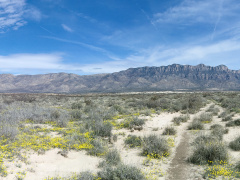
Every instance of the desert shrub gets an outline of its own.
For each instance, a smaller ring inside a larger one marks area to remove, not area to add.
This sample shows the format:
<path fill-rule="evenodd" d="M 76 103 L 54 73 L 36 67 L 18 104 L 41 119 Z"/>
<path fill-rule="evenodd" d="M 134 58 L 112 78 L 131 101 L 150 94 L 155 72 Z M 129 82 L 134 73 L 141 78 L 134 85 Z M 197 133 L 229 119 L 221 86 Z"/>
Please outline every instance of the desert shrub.
<path fill-rule="evenodd" d="M 188 129 L 189 130 L 203 130 L 204 129 L 204 125 L 197 119 L 194 119 L 192 123 L 189 124 Z"/>
<path fill-rule="evenodd" d="M 119 135 L 115 134 L 113 136 L 113 141 L 116 142 L 117 142 L 118 136 Z"/>
<path fill-rule="evenodd" d="M 203 113 L 199 115 L 200 116 L 196 118 L 198 118 L 200 122 L 204 123 L 208 123 L 211 122 L 213 117 L 212 118 L 212 114 L 208 113 Z"/>
<path fill-rule="evenodd" d="M 104 168 L 100 171 L 98 173 L 98 177 L 102 179 L 100 180 L 145 180 L 145 178 L 143 174 L 142 175 L 141 170 L 135 167 L 130 166 L 128 165 L 120 164 L 116 167 L 112 167 L 108 166 Z"/>
<path fill-rule="evenodd" d="M 17 116 L 17 114 L 13 114 L 10 112 L 8 113 L 1 113 L 0 116 L 0 137 L 2 137 L 10 139 L 10 140 L 15 139 L 15 138 L 19 132 L 18 129 L 19 120 L 18 120 L 16 116 Z"/>
<path fill-rule="evenodd" d="M 72 110 L 70 114 L 72 119 L 75 120 L 80 120 L 82 117 L 82 112 L 78 110 L 73 110 L 73 112 Z"/>
<path fill-rule="evenodd" d="M 170 149 L 166 139 L 161 137 L 159 137 L 155 135 L 150 135 L 148 136 L 143 138 L 143 146 L 142 155 L 147 156 L 149 156 L 153 158 L 160 158 L 164 156 L 168 156 L 170 152 Z"/>
<path fill-rule="evenodd" d="M 96 179 L 94 175 L 89 171 L 84 171 L 86 172 L 82 172 L 78 175 L 74 177 L 74 179 L 81 180 L 95 180 Z"/>
<path fill-rule="evenodd" d="M 204 134 L 200 139 L 195 138 L 193 154 L 188 158 L 188 161 L 194 164 L 211 164 L 214 162 L 226 161 L 228 160 L 227 149 L 225 145 L 220 141 L 214 138 L 210 138 L 206 134 L 204 138 Z"/>
<path fill-rule="evenodd" d="M 188 115 L 182 115 L 178 117 L 174 117 L 172 121 L 175 123 L 173 124 L 179 125 L 183 122 L 187 122 L 190 118 L 190 116 Z"/>
<path fill-rule="evenodd" d="M 106 147 L 105 149 L 104 144 L 102 140 L 97 138 L 93 140 L 92 139 L 91 145 L 92 143 L 93 147 L 94 148 L 88 149 L 88 154 L 95 156 L 101 156 L 105 154 Z"/>
<path fill-rule="evenodd" d="M 89 131 L 93 131 L 93 134 L 97 136 L 106 137 L 111 137 L 112 133 L 112 124 L 109 122 L 104 122 L 100 119 L 96 120 L 92 121 L 93 120 L 86 121 L 85 126 L 85 128 L 89 130 Z"/>
<path fill-rule="evenodd" d="M 100 167 L 109 166 L 117 166 L 120 162 L 121 164 L 121 157 L 119 153 L 116 149 L 114 149 L 109 151 L 105 154 L 104 159 L 104 161 L 100 162 L 100 166 L 99 164 Z"/>
<path fill-rule="evenodd" d="M 228 129 L 223 127 L 223 126 L 219 124 L 215 124 L 211 126 L 210 125 L 211 135 L 218 137 L 221 141 L 223 137 L 223 135 L 228 133 Z"/>
<path fill-rule="evenodd" d="M 232 116 L 231 115 L 227 115 L 229 116 L 224 116 L 226 117 L 222 118 L 222 121 L 231 121 L 232 120 Z"/>
<path fill-rule="evenodd" d="M 141 146 L 142 142 L 142 138 L 138 136 L 134 135 L 127 135 L 129 136 L 125 139 L 124 143 L 130 147 L 130 148 L 139 147 Z"/>
<path fill-rule="evenodd" d="M 220 128 L 215 128 L 211 130 L 211 135 L 215 136 L 216 137 L 220 140 L 224 139 L 223 138 L 224 133 L 225 135 L 225 129 L 222 127 L 218 127 Z"/>
<path fill-rule="evenodd" d="M 77 133 L 70 133 L 65 136 L 68 141 L 69 145 L 78 144 L 80 143 L 78 142 L 85 143 L 86 141 L 86 139 L 84 135 Z"/>
<path fill-rule="evenodd" d="M 145 120 L 143 119 L 141 119 L 137 117 L 132 117 L 134 118 L 130 121 L 129 126 L 131 128 L 135 126 L 143 126 L 145 124 Z"/>
<path fill-rule="evenodd" d="M 235 170 L 239 172 L 240 172 L 240 161 L 238 161 L 235 166 Z M 240 174 L 239 175 L 240 177 Z"/>
<path fill-rule="evenodd" d="M 231 121 L 226 124 L 227 127 L 240 126 L 240 119 L 235 120 Z"/>
<path fill-rule="evenodd" d="M 182 110 L 188 110 L 190 114 L 191 113 L 194 113 L 198 111 L 199 111 L 200 108 L 205 104 L 205 100 L 201 95 L 195 94 L 186 94 L 182 99 L 182 103 L 183 105 Z"/>
<path fill-rule="evenodd" d="M 210 112 L 214 115 L 217 115 L 219 112 L 220 111 L 219 108 L 218 108 L 213 105 L 211 105 L 207 110 L 206 112 Z"/>
<path fill-rule="evenodd" d="M 239 137 L 229 143 L 229 147 L 233 150 L 238 151 L 240 151 L 240 135 Z"/>
<path fill-rule="evenodd" d="M 210 126 L 210 130 L 221 128 L 223 128 L 223 126 L 219 124 L 214 124 Z"/>
<path fill-rule="evenodd" d="M 230 114 L 230 112 L 228 111 L 224 111 L 220 114 L 219 114 L 218 118 L 224 118 Z"/>
<path fill-rule="evenodd" d="M 74 102 L 73 104 L 72 102 L 71 109 L 81 109 L 83 106 L 81 102 Z"/>
<path fill-rule="evenodd" d="M 175 129 L 173 128 L 175 127 L 166 127 L 163 132 L 162 135 L 175 135 L 177 133 Z"/>

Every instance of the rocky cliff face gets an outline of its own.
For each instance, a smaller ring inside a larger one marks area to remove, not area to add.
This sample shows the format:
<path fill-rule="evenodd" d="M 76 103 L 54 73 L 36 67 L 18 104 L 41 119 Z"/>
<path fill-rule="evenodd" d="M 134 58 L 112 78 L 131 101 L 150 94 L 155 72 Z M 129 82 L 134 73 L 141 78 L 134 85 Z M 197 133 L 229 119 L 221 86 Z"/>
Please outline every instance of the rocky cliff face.
<path fill-rule="evenodd" d="M 81 76 L 74 74 L 58 73 L 39 75 L 20 75 L 16 76 L 9 74 L 0 74 L 0 92 L 20 92 L 51 93 L 76 93 L 99 92 L 117 92 L 140 91 L 174 90 L 240 90 L 240 71 L 229 70 L 226 66 L 222 65 L 214 67 L 208 66 L 201 64 L 196 66 L 173 64 L 173 65 L 157 67 L 149 67 L 131 68 L 124 71 L 108 74 L 101 74 L 85 76 Z"/>

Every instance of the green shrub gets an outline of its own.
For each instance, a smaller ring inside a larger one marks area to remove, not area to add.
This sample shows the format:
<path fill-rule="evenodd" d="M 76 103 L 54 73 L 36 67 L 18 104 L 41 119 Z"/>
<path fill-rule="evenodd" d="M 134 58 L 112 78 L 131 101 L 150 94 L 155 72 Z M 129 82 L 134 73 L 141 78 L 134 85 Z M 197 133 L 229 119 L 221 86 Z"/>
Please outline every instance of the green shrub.
<path fill-rule="evenodd" d="M 72 110 L 70 114 L 72 119 L 76 120 L 80 120 L 82 117 L 82 112 L 78 110 Z"/>
<path fill-rule="evenodd" d="M 230 112 L 228 111 L 224 111 L 220 114 L 219 114 L 218 118 L 224 118 L 230 114 Z"/>
<path fill-rule="evenodd" d="M 203 134 L 199 141 L 199 139 L 196 138 L 194 144 L 194 148 L 193 153 L 188 159 L 188 161 L 194 164 L 211 164 L 215 162 L 226 161 L 228 160 L 227 149 L 225 145 L 220 141 L 214 138 L 209 138 L 209 136 L 205 135 L 205 138 Z"/>
<path fill-rule="evenodd" d="M 200 116 L 198 118 L 200 122 L 205 123 L 210 123 L 211 122 L 213 117 L 212 118 L 212 114 L 208 113 L 204 113 L 200 114 Z"/>
<path fill-rule="evenodd" d="M 81 102 L 74 102 L 73 104 L 72 102 L 71 109 L 81 109 L 83 106 Z"/>
<path fill-rule="evenodd" d="M 229 147 L 233 150 L 238 151 L 240 151 L 240 135 L 239 137 L 229 143 Z"/>
<path fill-rule="evenodd" d="M 226 129 L 222 126 L 218 124 L 215 124 L 210 127 L 211 131 L 211 135 L 215 136 L 219 138 L 219 140 L 222 140 L 224 134 L 228 133 L 228 129 Z"/>
<path fill-rule="evenodd" d="M 95 180 L 96 179 L 94 175 L 90 172 L 88 171 L 84 171 L 86 172 L 82 172 L 78 175 L 71 180 L 73 180 L 77 179 L 78 180 Z"/>
<path fill-rule="evenodd" d="M 175 127 L 166 127 L 163 132 L 162 135 L 174 135 L 178 132 L 173 128 Z"/>
<path fill-rule="evenodd" d="M 240 126 L 240 119 L 236 119 L 238 120 L 231 121 L 226 124 L 227 127 Z"/>
<path fill-rule="evenodd" d="M 109 122 L 105 122 L 101 123 L 101 122 L 97 124 L 96 123 L 95 127 L 93 127 L 94 134 L 98 136 L 105 137 L 111 137 L 112 133 L 112 124 Z"/>
<path fill-rule="evenodd" d="M 141 170 L 135 167 L 130 166 L 128 165 L 120 164 L 116 167 L 112 167 L 108 166 L 106 167 L 102 170 L 98 172 L 98 177 L 102 179 L 100 180 L 145 180 L 145 178 L 143 174 L 142 175 Z"/>
<path fill-rule="evenodd" d="M 124 143 L 130 147 L 130 148 L 139 147 L 142 145 L 142 138 L 138 136 L 134 135 L 127 135 L 129 136 L 125 139 Z"/>
<path fill-rule="evenodd" d="M 218 108 L 213 105 L 211 106 L 210 106 L 208 110 L 205 112 L 210 112 L 214 115 L 217 115 L 220 110 L 218 109 L 220 108 Z"/>
<path fill-rule="evenodd" d="M 143 119 L 141 119 L 137 117 L 132 117 L 134 118 L 130 121 L 129 126 L 131 128 L 133 128 L 135 126 L 143 126 L 145 124 L 145 120 Z"/>
<path fill-rule="evenodd" d="M 116 149 L 114 149 L 109 151 L 105 154 L 104 161 L 101 162 L 99 166 L 101 167 L 110 166 L 117 166 L 120 162 L 121 164 L 121 157 L 119 153 Z"/>
<path fill-rule="evenodd" d="M 92 140 L 91 145 L 92 143 L 93 147 L 92 149 L 88 149 L 88 154 L 95 156 L 103 156 L 105 154 L 105 150 L 106 150 L 104 146 L 104 144 L 101 139 L 97 139 L 99 138 Z"/>
<path fill-rule="evenodd" d="M 159 137 L 155 135 L 150 135 L 148 136 L 143 138 L 143 146 L 142 155 L 146 156 L 150 156 L 152 158 L 160 158 L 164 156 L 168 156 L 170 153 L 170 149 L 167 140 L 165 138 Z"/>
<path fill-rule="evenodd" d="M 231 121 L 232 119 L 232 117 L 233 116 L 229 115 L 227 116 L 223 118 L 222 117 L 222 121 Z"/>
<path fill-rule="evenodd" d="M 189 124 L 188 129 L 189 130 L 203 130 L 204 129 L 204 125 L 197 119 L 194 119 L 192 123 Z"/>
<path fill-rule="evenodd" d="M 235 166 L 235 170 L 239 172 L 240 173 L 240 161 L 238 161 Z M 240 176 L 240 174 L 238 175 Z"/>
<path fill-rule="evenodd" d="M 183 122 L 187 122 L 190 118 L 190 116 L 188 115 L 182 115 L 178 117 L 174 117 L 172 121 L 175 123 L 173 124 L 179 125 Z"/>

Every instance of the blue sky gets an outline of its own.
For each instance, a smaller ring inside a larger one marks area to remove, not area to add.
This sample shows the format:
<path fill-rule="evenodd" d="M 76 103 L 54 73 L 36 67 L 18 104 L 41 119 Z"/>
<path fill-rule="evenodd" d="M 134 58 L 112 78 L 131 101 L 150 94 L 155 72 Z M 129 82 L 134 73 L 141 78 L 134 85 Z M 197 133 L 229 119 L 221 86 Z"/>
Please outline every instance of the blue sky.
<path fill-rule="evenodd" d="M 37 74 L 63 72 L 74 73 L 82 75 L 117 72 L 132 67 L 169 65 L 174 63 L 196 65 L 202 63 L 213 66 L 224 64 L 230 68 L 236 70 L 240 69 L 240 0 L 234 0 L 0 0 L 0 73 L 25 74 Z"/>

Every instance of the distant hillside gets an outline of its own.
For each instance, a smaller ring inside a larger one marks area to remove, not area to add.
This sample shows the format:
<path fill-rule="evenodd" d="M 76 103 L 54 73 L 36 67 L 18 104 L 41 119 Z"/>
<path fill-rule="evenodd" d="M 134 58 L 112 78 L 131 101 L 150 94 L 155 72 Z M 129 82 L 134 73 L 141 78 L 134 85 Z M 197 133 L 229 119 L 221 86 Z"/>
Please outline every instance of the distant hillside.
<path fill-rule="evenodd" d="M 21 75 L 15 76 L 11 74 L 0 74 L 0 92 L 4 93 L 5 92 L 11 93 L 15 92 L 38 93 L 73 93 L 108 92 L 119 92 L 142 91 L 188 90 L 240 90 L 240 71 L 230 70 L 226 66 L 222 65 L 214 67 L 206 66 L 202 64 L 195 66 L 173 64 L 173 65 L 157 67 L 148 67 L 132 68 L 119 72 L 107 74 L 101 74 L 82 76 L 74 74 L 61 73 L 57 73 L 38 75 Z"/>

